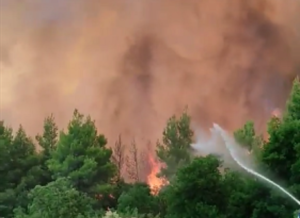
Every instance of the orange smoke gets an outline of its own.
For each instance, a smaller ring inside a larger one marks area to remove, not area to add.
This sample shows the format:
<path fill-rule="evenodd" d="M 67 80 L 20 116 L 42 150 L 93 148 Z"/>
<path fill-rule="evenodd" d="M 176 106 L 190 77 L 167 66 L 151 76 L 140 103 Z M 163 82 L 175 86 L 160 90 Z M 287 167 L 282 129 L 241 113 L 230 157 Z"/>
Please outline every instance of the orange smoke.
<path fill-rule="evenodd" d="M 159 173 L 162 166 L 159 162 L 157 162 L 151 154 L 149 154 L 148 159 L 151 170 L 150 174 L 147 177 L 147 182 L 151 189 L 152 193 L 153 194 L 157 194 L 159 190 L 160 190 L 162 186 L 166 184 L 166 181 L 162 178 L 158 178 L 157 175 Z"/>
<path fill-rule="evenodd" d="M 82 113 L 91 115 L 96 121 L 100 132 L 106 135 L 111 145 L 121 133 L 126 144 L 135 138 L 139 146 L 145 146 L 139 141 L 155 141 L 160 138 L 167 119 L 172 115 L 181 113 L 187 106 L 194 121 L 205 129 L 215 121 L 229 130 L 233 130 L 243 125 L 246 120 L 267 121 L 271 111 L 264 111 L 265 101 L 271 108 L 282 107 L 300 64 L 300 0 L 208 0 L 204 1 L 186 0 L 63 0 L 44 1 L 40 0 L 0 0 L 0 118 L 15 128 L 21 123 L 31 136 L 41 131 L 43 119 L 52 112 L 55 116 L 59 127 L 63 128 L 71 118 L 72 111 L 76 108 Z"/>

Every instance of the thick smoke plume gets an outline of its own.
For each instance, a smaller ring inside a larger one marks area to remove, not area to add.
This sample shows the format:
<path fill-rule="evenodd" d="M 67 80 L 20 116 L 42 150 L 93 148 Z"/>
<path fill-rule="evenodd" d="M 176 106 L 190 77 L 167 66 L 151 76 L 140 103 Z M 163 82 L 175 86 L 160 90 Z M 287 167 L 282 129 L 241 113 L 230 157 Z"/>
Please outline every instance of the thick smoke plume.
<path fill-rule="evenodd" d="M 0 0 L 0 24 L 1 118 L 14 127 L 22 123 L 31 135 L 40 131 L 44 117 L 53 112 L 59 125 L 63 127 L 70 118 L 73 110 L 77 107 L 83 114 L 89 114 L 96 119 L 99 130 L 112 140 L 120 133 L 124 136 L 155 140 L 160 137 L 168 116 L 181 113 L 187 105 L 194 121 L 205 127 L 216 121 L 229 130 L 237 128 L 247 119 L 254 119 L 259 126 L 265 121 L 274 108 L 283 106 L 293 80 L 300 66 L 300 1 L 293 0 L 169 0 L 34 0 Z"/>

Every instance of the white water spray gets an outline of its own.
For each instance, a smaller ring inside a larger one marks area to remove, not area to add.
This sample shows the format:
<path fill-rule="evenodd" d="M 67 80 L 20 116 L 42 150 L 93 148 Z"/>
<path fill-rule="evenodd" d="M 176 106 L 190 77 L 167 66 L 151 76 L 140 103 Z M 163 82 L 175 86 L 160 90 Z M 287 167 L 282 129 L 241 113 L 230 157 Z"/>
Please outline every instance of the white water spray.
<path fill-rule="evenodd" d="M 251 169 L 245 166 L 239 159 L 235 154 L 235 152 L 233 148 L 232 147 L 233 143 L 231 137 L 229 137 L 225 130 L 224 130 L 217 124 L 213 124 L 214 129 L 218 131 L 223 139 L 225 143 L 226 148 L 227 148 L 231 156 L 238 165 L 248 172 L 262 179 L 271 184 L 280 190 L 288 196 L 293 200 L 299 205 L 300 205 L 300 201 L 287 191 L 279 185 L 262 175 Z"/>

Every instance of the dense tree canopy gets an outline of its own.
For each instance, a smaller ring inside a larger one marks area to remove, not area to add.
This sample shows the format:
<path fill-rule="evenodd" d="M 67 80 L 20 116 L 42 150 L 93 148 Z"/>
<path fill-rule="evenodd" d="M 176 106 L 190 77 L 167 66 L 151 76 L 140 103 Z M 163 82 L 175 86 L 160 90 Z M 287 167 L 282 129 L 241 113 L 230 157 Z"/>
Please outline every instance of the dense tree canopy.
<path fill-rule="evenodd" d="M 162 140 L 158 141 L 156 149 L 157 158 L 163 166 L 158 176 L 162 177 L 168 181 L 155 196 L 151 191 L 151 187 L 140 176 L 129 183 L 124 175 L 123 164 L 130 163 L 128 172 L 135 172 L 137 167 L 137 160 L 145 162 L 145 158 L 134 156 L 124 156 L 121 140 L 116 143 L 117 147 L 109 148 L 105 136 L 99 133 L 96 128 L 95 123 L 89 116 L 84 116 L 75 110 L 66 130 L 59 132 L 54 119 L 52 115 L 45 119 L 43 132 L 37 135 L 34 140 L 26 134 L 25 129 L 21 126 L 15 131 L 6 126 L 4 121 L 0 122 L 0 217 L 9 218 L 105 218 L 155 218 L 283 218 L 294 217 L 300 206 L 277 190 L 249 174 L 239 172 L 225 167 L 220 157 L 212 155 L 194 157 L 189 149 L 193 139 L 193 132 L 190 127 L 190 118 L 186 111 L 179 117 L 173 116 L 168 120 L 162 136 Z M 234 132 L 235 139 L 242 147 L 247 149 L 257 165 L 271 178 L 283 185 L 296 198 L 300 199 L 300 81 L 296 78 L 282 118 L 272 117 L 267 126 L 269 137 L 265 139 L 256 133 L 253 122 L 248 122 L 240 129 Z M 131 157 L 135 160 L 127 160 Z"/>
<path fill-rule="evenodd" d="M 226 200 L 227 202 L 226 190 L 223 185 L 224 185 L 222 175 L 219 169 L 221 165 L 220 161 L 216 157 L 211 156 L 200 158 L 196 158 L 189 164 L 180 169 L 177 173 L 176 179 L 170 184 L 169 191 L 169 195 L 167 196 L 168 208 L 168 217 L 176 218 L 203 217 L 223 217 L 222 213 L 226 208 Z"/>
<path fill-rule="evenodd" d="M 191 155 L 189 151 L 193 136 L 193 132 L 190 128 L 190 118 L 185 111 L 179 119 L 174 116 L 169 119 L 166 127 L 163 132 L 163 136 L 162 143 L 160 142 L 157 143 L 157 155 L 160 161 L 164 163 L 165 167 L 161 169 L 161 176 L 165 177 L 168 179 L 175 175 L 177 168 L 185 164 L 190 162 L 191 158 Z"/>
<path fill-rule="evenodd" d="M 94 199 L 90 198 L 76 189 L 71 185 L 70 181 L 64 178 L 60 178 L 43 186 L 38 185 L 30 191 L 29 196 L 30 200 L 27 209 L 27 214 L 23 213 L 21 208 L 16 209 L 16 217 L 23 218 L 29 218 L 34 217 L 38 218 L 42 217 L 47 218 L 74 218 L 87 217 L 92 215 L 96 212 L 92 209 L 92 204 Z"/>

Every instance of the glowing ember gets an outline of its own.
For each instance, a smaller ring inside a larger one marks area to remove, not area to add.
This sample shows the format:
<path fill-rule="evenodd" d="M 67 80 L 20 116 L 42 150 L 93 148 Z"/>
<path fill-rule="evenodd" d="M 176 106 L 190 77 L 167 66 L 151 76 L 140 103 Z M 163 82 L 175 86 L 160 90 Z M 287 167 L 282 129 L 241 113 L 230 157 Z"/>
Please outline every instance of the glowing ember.
<path fill-rule="evenodd" d="M 149 185 L 152 191 L 152 194 L 157 194 L 161 188 L 165 183 L 164 179 L 158 178 L 156 175 L 160 172 L 161 166 L 161 164 L 156 161 L 155 160 L 152 155 L 149 154 L 149 163 L 151 168 L 151 172 L 150 173 L 147 177 L 147 182 Z"/>

